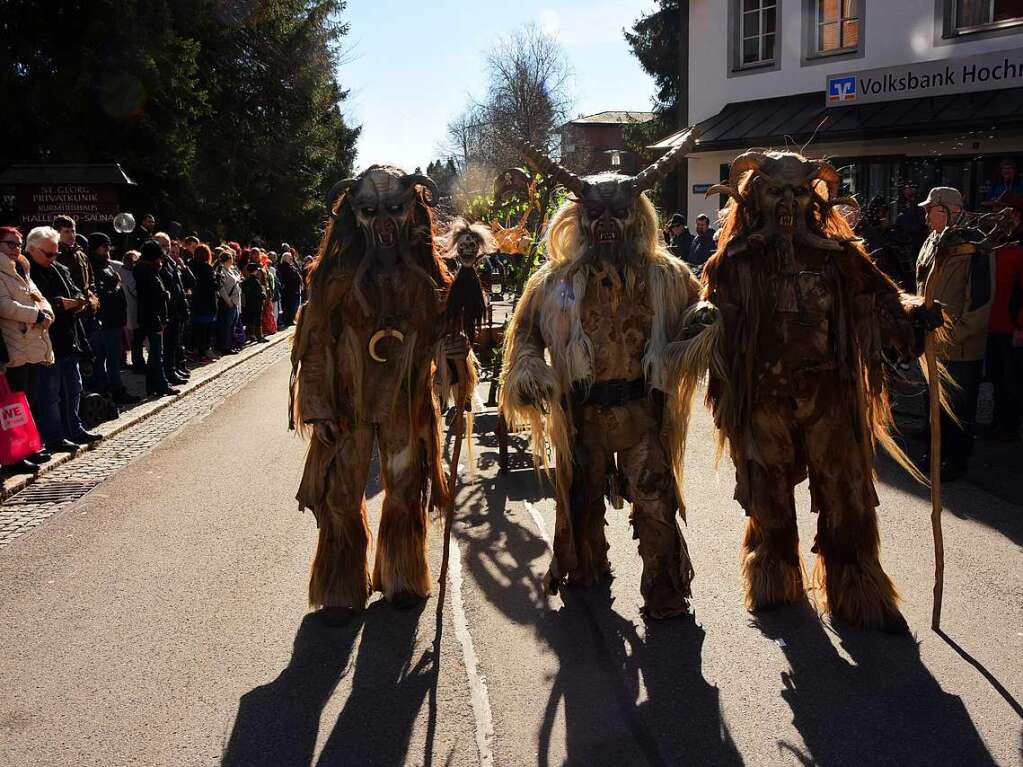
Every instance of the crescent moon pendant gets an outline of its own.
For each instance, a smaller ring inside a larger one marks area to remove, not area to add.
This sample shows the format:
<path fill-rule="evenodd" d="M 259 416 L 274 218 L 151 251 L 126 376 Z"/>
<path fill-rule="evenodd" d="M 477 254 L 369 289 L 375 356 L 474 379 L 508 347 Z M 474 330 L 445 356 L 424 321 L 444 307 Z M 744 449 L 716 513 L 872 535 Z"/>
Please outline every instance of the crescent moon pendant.
<path fill-rule="evenodd" d="M 382 363 L 388 361 L 383 357 L 376 352 L 376 347 L 379 342 L 385 338 L 390 337 L 397 339 L 400 343 L 404 343 L 405 337 L 402 332 L 394 329 L 383 329 L 377 331 L 371 338 L 368 345 L 368 352 L 370 356 L 374 361 Z"/>

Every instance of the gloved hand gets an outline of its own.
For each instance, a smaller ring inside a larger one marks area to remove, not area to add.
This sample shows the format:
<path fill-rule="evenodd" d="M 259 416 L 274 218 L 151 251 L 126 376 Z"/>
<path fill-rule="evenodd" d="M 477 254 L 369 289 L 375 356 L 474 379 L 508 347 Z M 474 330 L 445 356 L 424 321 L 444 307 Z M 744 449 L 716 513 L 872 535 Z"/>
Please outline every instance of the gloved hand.
<path fill-rule="evenodd" d="M 683 329 L 683 335 L 682 340 L 689 340 L 695 337 L 712 325 L 720 318 L 721 314 L 718 308 L 708 302 L 703 302 L 689 319 Z"/>
<path fill-rule="evenodd" d="M 912 320 L 914 324 L 918 326 L 926 332 L 935 330 L 943 326 L 945 321 L 944 308 L 946 307 L 940 302 L 934 300 L 930 307 L 923 304 L 914 307 L 912 314 Z"/>

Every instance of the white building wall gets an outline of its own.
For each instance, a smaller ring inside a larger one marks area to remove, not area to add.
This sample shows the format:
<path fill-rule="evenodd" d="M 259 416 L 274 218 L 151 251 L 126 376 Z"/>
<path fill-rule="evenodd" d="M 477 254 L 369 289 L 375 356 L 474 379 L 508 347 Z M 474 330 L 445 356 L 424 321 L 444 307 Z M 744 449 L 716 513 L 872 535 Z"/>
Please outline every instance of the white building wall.
<path fill-rule="evenodd" d="M 858 0 L 864 8 L 862 31 L 863 56 L 854 58 L 819 59 L 804 64 L 804 34 L 802 13 L 808 6 L 807 0 L 778 0 L 779 64 L 777 69 L 746 70 L 736 74 L 729 58 L 730 8 L 738 0 L 690 0 L 690 29 L 689 118 L 692 125 L 717 114 L 726 104 L 824 90 L 827 74 L 950 58 L 959 58 L 992 51 L 1019 49 L 1023 40 L 1022 34 L 977 38 L 963 37 L 952 41 L 941 38 L 941 20 L 936 17 L 936 0 Z M 694 155 L 689 160 L 689 221 L 701 213 L 716 217 L 716 202 L 691 193 L 692 185 L 718 182 L 720 164 L 731 159 L 737 152 L 718 152 L 707 155 Z M 884 149 L 871 143 L 871 154 L 907 153 L 907 144 L 903 142 Z M 849 156 L 854 147 L 835 145 L 833 154 Z M 829 154 L 825 147 L 815 145 L 815 152 Z M 965 147 L 965 152 L 978 150 Z"/>

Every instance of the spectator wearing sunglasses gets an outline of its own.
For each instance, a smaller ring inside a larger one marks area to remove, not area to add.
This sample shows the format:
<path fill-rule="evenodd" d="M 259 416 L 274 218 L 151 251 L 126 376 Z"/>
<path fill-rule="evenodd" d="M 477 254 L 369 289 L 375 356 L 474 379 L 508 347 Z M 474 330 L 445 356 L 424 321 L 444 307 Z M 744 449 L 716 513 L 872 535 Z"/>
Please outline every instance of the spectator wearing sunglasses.
<path fill-rule="evenodd" d="M 40 368 L 28 392 L 30 405 L 35 416 L 42 440 L 50 452 L 73 452 L 80 446 L 98 441 L 102 436 L 85 430 L 79 416 L 79 405 L 82 389 L 79 359 L 90 352 L 80 315 L 90 303 L 73 281 L 67 268 L 57 262 L 60 241 L 58 232 L 50 227 L 37 227 L 29 232 L 27 243 L 31 264 L 30 277 L 53 308 L 54 320 L 49 330 L 55 359 L 54 365 Z"/>

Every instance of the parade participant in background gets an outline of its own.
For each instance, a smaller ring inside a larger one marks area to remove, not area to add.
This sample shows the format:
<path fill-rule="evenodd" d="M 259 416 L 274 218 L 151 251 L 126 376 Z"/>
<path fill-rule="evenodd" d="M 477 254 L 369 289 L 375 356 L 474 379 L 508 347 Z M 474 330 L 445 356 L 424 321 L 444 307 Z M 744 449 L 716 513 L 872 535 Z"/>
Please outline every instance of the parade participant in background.
<path fill-rule="evenodd" d="M 708 262 L 704 274 L 704 296 L 716 315 L 715 323 L 700 337 L 713 340 L 708 396 L 721 441 L 729 447 L 736 470 L 736 498 L 749 516 L 741 551 L 747 609 L 758 610 L 806 598 L 795 511 L 794 487 L 809 476 L 811 508 L 820 515 L 813 550 L 818 555 L 813 575 L 820 607 L 842 622 L 899 633 L 909 630 L 898 609 L 896 589 L 881 567 L 873 469 L 876 441 L 911 467 L 890 436 L 891 418 L 882 353 L 891 349 L 906 357 L 921 354 L 925 331 L 943 324 L 940 306 L 927 311 L 918 299 L 905 295 L 870 260 L 836 207 L 856 203 L 838 196 L 840 177 L 830 164 L 791 153 L 749 151 L 733 161 L 727 183 L 713 186 L 708 193 L 730 196 L 717 252 Z"/>
<path fill-rule="evenodd" d="M 455 276 L 450 292 L 449 313 L 458 313 L 459 331 L 466 336 L 471 344 L 475 342 L 476 336 L 487 315 L 488 297 L 477 269 L 477 260 L 486 253 L 494 252 L 497 244 L 489 227 L 481 223 L 471 224 L 462 217 L 454 218 L 440 244 L 446 263 Z"/>
<path fill-rule="evenodd" d="M 644 194 L 696 143 L 691 136 L 635 178 L 611 173 L 581 179 L 528 146 L 522 152 L 530 164 L 572 193 L 549 223 L 546 252 L 549 260 L 530 278 L 506 334 L 501 409 L 510 424 L 531 424 L 534 458 L 547 466 L 547 442 L 554 446 L 557 461 L 556 522 L 552 561 L 543 583 L 551 594 L 566 580 L 569 585 L 592 585 L 611 576 L 605 529 L 605 493 L 617 509 L 625 499 L 632 502 L 631 520 L 643 563 L 641 586 L 645 616 L 664 619 L 687 612 L 693 568 L 677 518 L 681 505 L 682 456 L 679 446 L 687 415 L 665 365 L 685 311 L 698 297 L 698 284 L 686 266 L 665 249 L 653 205 Z"/>
<path fill-rule="evenodd" d="M 293 352 L 292 426 L 313 431 L 303 479 L 297 495 L 300 507 L 312 509 L 320 530 L 310 581 L 309 602 L 334 624 L 363 609 L 375 589 L 398 608 L 415 605 L 432 592 L 427 557 L 427 510 L 444 508 L 449 495 L 442 464 L 439 411 L 434 388 L 435 361 L 444 362 L 447 356 L 466 358 L 465 340 L 444 337 L 442 315 L 450 278 L 435 250 L 432 208 L 439 196 L 433 180 L 392 167 L 373 165 L 357 177 L 337 183 L 326 197 L 330 220 L 309 283 L 309 300 L 300 313 Z M 369 531 L 364 493 L 374 445 L 378 446 L 384 495 L 372 577 L 368 565 Z"/>

